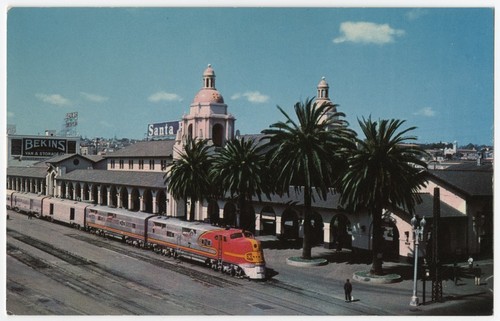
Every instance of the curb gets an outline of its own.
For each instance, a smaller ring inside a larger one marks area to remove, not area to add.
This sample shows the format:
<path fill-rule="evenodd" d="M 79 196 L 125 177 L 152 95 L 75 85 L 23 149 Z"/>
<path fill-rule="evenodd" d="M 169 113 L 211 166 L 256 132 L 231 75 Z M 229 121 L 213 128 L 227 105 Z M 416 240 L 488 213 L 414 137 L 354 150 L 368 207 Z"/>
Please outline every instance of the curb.
<path fill-rule="evenodd" d="M 286 261 L 287 264 L 292 266 L 301 267 L 319 266 L 328 264 L 327 260 L 323 258 L 318 258 L 309 260 L 305 260 L 300 257 L 288 257 Z"/>
<path fill-rule="evenodd" d="M 397 274 L 377 275 L 372 275 L 367 271 L 358 271 L 353 273 L 353 279 L 357 281 L 365 283 L 382 284 L 386 284 L 395 283 L 401 281 L 401 276 Z"/>

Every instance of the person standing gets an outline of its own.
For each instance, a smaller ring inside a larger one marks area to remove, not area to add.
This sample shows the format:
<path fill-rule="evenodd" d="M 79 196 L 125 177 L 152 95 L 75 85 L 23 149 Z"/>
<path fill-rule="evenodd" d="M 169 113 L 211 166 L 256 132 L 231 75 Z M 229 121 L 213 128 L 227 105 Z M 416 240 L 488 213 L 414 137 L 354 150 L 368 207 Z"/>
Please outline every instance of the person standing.
<path fill-rule="evenodd" d="M 458 284 L 459 276 L 459 268 L 456 262 L 455 262 L 453 266 L 453 274 L 454 284 L 456 285 Z"/>
<path fill-rule="evenodd" d="M 474 261 L 472 257 L 470 256 L 468 260 L 468 262 L 469 270 L 472 271 L 473 267 L 473 263 Z"/>
<path fill-rule="evenodd" d="M 482 272 L 478 264 L 476 264 L 476 267 L 474 272 L 475 276 L 475 285 L 481 285 L 481 272 Z"/>
<path fill-rule="evenodd" d="M 351 291 L 352 293 L 352 285 L 349 280 L 350 279 L 347 279 L 345 285 L 344 283 L 345 298 L 346 302 L 351 302 L 352 300 Z"/>

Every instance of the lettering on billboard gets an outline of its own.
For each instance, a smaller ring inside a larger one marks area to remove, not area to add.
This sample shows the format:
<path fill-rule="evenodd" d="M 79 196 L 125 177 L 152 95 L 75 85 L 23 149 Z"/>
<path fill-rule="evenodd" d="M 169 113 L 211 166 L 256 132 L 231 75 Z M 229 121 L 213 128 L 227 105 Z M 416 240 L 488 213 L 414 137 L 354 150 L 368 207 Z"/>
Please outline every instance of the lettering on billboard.
<path fill-rule="evenodd" d="M 161 136 L 174 136 L 176 135 L 179 128 L 179 124 L 178 120 L 173 122 L 166 122 L 150 124 L 148 126 L 148 136 L 150 137 Z"/>
<path fill-rule="evenodd" d="M 49 156 L 66 153 L 67 149 L 67 139 L 60 139 L 38 138 L 23 138 L 23 156 Z"/>

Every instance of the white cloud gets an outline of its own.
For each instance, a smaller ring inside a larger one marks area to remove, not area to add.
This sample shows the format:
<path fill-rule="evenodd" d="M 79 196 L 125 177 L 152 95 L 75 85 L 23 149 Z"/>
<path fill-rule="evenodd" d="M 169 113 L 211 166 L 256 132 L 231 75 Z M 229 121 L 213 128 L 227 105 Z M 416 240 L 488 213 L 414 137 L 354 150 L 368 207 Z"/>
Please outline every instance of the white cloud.
<path fill-rule="evenodd" d="M 381 45 L 394 42 L 395 37 L 401 36 L 405 34 L 405 31 L 400 29 L 394 29 L 387 24 L 377 24 L 370 22 L 343 22 L 340 26 L 340 31 L 341 35 L 333 40 L 334 43 L 340 43 L 347 42 L 367 44 L 377 44 Z"/>
<path fill-rule="evenodd" d="M 434 111 L 431 107 L 425 107 L 413 113 L 414 115 L 428 117 L 432 117 L 436 115 L 435 109 Z"/>
<path fill-rule="evenodd" d="M 69 99 L 65 98 L 61 95 L 57 94 L 52 94 L 50 95 L 38 93 L 35 96 L 41 101 L 54 105 L 60 106 L 71 105 L 71 101 Z"/>
<path fill-rule="evenodd" d="M 174 93 L 168 93 L 163 91 L 159 91 L 149 96 L 148 99 L 151 102 L 169 101 L 182 101 L 182 98 L 178 95 Z"/>
<path fill-rule="evenodd" d="M 419 8 L 415 8 L 415 9 L 410 10 L 404 15 L 406 16 L 408 20 L 412 21 L 418 19 L 423 16 L 427 14 L 428 14 L 428 10 Z"/>
<path fill-rule="evenodd" d="M 92 102 L 96 102 L 98 103 L 107 101 L 110 98 L 94 94 L 84 92 L 80 92 L 81 95 L 87 100 Z"/>
<path fill-rule="evenodd" d="M 231 98 L 233 100 L 237 100 L 242 98 L 246 98 L 249 102 L 256 103 L 264 103 L 268 101 L 269 100 L 269 96 L 262 94 L 258 91 L 250 91 L 243 93 L 244 94 L 238 93 L 234 94 Z"/>

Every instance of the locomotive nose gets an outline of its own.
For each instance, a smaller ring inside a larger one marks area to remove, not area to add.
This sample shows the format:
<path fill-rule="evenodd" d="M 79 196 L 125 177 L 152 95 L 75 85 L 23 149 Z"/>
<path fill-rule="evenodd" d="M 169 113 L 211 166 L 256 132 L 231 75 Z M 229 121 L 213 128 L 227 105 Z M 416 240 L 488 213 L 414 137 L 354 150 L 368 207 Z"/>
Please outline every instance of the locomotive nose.
<path fill-rule="evenodd" d="M 264 257 L 260 241 L 254 239 L 250 239 L 252 250 L 251 252 L 247 252 L 245 256 L 246 260 L 250 262 L 258 264 L 260 263 L 264 263 Z"/>

